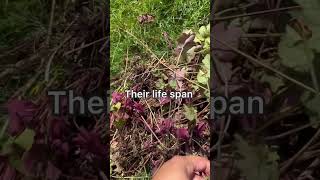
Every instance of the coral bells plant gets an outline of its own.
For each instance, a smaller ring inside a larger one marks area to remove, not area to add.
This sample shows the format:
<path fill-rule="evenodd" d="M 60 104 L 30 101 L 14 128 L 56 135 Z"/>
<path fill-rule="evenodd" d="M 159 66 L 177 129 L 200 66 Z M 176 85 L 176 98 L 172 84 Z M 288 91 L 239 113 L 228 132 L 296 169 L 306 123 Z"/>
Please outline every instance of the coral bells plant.
<path fill-rule="evenodd" d="M 135 175 L 145 169 L 151 173 L 158 168 L 161 163 L 175 155 L 192 154 L 208 156 L 209 152 L 209 130 L 208 123 L 209 101 L 209 70 L 210 66 L 209 45 L 210 40 L 209 35 L 210 31 L 209 26 L 202 26 L 199 32 L 188 31 L 184 31 L 178 39 L 176 47 L 171 57 L 165 60 L 155 56 L 151 56 L 149 63 L 143 64 L 127 65 L 132 68 L 123 73 L 124 81 L 119 80 L 115 86 L 119 87 L 111 94 L 111 121 L 110 125 L 111 133 L 111 177 L 119 177 Z M 161 94 L 170 94 L 170 92 L 192 92 L 192 98 L 173 98 L 170 96 L 146 96 L 139 98 L 130 95 L 127 97 L 127 92 L 151 92 L 161 92 Z M 142 40 L 137 40 L 143 46 Z"/>

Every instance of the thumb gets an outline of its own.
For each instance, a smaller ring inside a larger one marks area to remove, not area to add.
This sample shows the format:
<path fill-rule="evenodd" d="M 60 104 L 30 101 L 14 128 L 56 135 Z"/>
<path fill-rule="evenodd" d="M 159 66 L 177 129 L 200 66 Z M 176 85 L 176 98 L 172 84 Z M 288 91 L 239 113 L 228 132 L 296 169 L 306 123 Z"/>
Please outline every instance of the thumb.
<path fill-rule="evenodd" d="M 209 176 L 210 174 L 210 162 L 207 158 L 196 156 L 186 156 L 186 158 L 188 162 L 188 170 L 187 170 L 189 175 L 193 175 L 195 172 L 204 173 L 205 173 L 206 176 Z"/>

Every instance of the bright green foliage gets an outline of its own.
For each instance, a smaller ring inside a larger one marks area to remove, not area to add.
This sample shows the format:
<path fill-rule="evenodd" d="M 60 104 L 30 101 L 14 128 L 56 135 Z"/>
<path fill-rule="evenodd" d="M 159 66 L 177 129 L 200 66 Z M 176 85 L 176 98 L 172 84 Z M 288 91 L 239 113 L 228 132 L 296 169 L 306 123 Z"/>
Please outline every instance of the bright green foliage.
<path fill-rule="evenodd" d="M 0 154 L 4 155 L 5 153 L 6 155 L 9 154 L 14 153 L 16 149 L 17 146 L 25 151 L 29 151 L 33 145 L 35 133 L 33 130 L 29 129 L 25 129 L 19 136 L 14 139 L 12 138 L 5 139 L 5 142 L 1 142 L 4 144 L 1 146 L 0 147 Z"/>
<path fill-rule="evenodd" d="M 200 43 L 204 46 L 204 50 L 208 53 L 210 49 L 210 24 L 206 25 L 208 26 L 201 26 L 198 33 L 196 34 L 195 41 L 196 42 Z"/>
<path fill-rule="evenodd" d="M 314 58 L 314 54 L 312 50 L 313 49 L 310 49 L 307 43 L 309 41 L 303 41 L 302 39 L 296 31 L 289 26 L 287 26 L 287 32 L 282 39 L 282 40 L 279 45 L 279 54 L 281 58 L 283 65 L 294 69 L 300 71 L 309 71 L 312 64 Z"/>
<path fill-rule="evenodd" d="M 159 79 L 156 83 L 157 90 L 158 89 L 162 90 L 166 87 L 166 83 L 162 80 L 164 79 Z"/>
<path fill-rule="evenodd" d="M 23 162 L 24 156 L 31 148 L 34 142 L 34 139 L 35 133 L 33 130 L 29 129 L 25 129 L 21 134 L 14 139 L 15 138 L 10 137 L 6 139 L 5 138 L 5 142 L 2 142 L 2 146 L 0 143 L 0 155 L 4 155 L 8 156 L 8 160 L 11 166 L 13 167 L 21 173 L 24 174 L 26 173 L 24 167 Z"/>
<path fill-rule="evenodd" d="M 279 88 L 285 85 L 282 79 L 276 76 L 272 76 L 267 74 L 264 74 L 261 79 L 261 82 L 265 82 L 269 84 L 272 91 L 273 92 L 278 92 L 276 91 L 280 89 Z"/>
<path fill-rule="evenodd" d="M 178 88 L 177 87 L 177 84 L 176 80 L 170 80 L 169 82 L 169 86 L 174 89 Z"/>
<path fill-rule="evenodd" d="M 199 83 L 207 85 L 208 82 L 210 78 L 210 56 L 211 55 L 207 54 L 202 61 L 202 67 L 198 73 L 197 78 L 197 80 Z"/>
<path fill-rule="evenodd" d="M 110 110 L 111 111 L 118 111 L 121 107 L 121 103 L 119 102 L 115 103 L 117 104 L 112 104 Z"/>
<path fill-rule="evenodd" d="M 35 132 L 33 130 L 29 129 L 25 129 L 23 133 L 18 136 L 14 141 L 14 145 L 15 144 L 22 148 L 26 151 L 30 150 L 34 141 Z"/>
<path fill-rule="evenodd" d="M 251 145 L 247 142 L 240 136 L 236 135 L 235 137 L 236 139 L 234 143 L 237 149 L 236 153 L 241 157 L 237 160 L 236 165 L 241 172 L 243 176 L 245 176 L 247 180 L 279 180 L 279 170 L 278 163 L 279 157 L 276 152 L 271 152 L 267 146 L 262 144 L 256 145 Z"/>
<path fill-rule="evenodd" d="M 203 45 L 205 55 L 201 65 L 202 65 L 197 75 L 197 81 L 201 84 L 207 85 L 210 78 L 210 56 L 209 52 L 210 46 L 210 23 L 209 25 L 200 27 L 199 32 L 197 33 L 194 41 Z"/>
<path fill-rule="evenodd" d="M 320 1 L 318 0 L 295 0 L 303 9 L 303 11 L 301 13 L 301 17 L 305 20 L 308 25 L 315 26 L 319 26 L 320 24 L 320 22 L 318 18 L 320 14 L 319 10 L 320 8 Z"/>
<path fill-rule="evenodd" d="M 190 121 L 193 121 L 197 119 L 197 111 L 194 107 L 190 106 L 184 105 L 184 112 L 183 112 L 185 117 Z"/>
<path fill-rule="evenodd" d="M 320 14 L 320 0 L 294 0 L 302 7 L 302 11 L 294 12 L 293 11 L 292 15 L 306 24 L 307 28 L 305 26 L 304 28 L 308 29 L 312 32 L 310 37 L 301 37 L 301 35 L 288 25 L 287 28 L 287 32 L 283 38 L 279 45 L 279 54 L 281 58 L 283 64 L 288 67 L 294 68 L 294 70 L 305 72 L 310 72 L 316 63 L 314 61 L 319 60 L 315 58 L 315 53 L 320 53 L 320 23 L 317 18 Z M 306 108 L 314 127 L 318 127 L 320 123 L 319 119 L 320 115 L 319 113 L 320 111 L 320 98 L 318 94 L 310 98 L 308 91 L 302 98 L 302 102 Z M 312 80 L 317 81 L 317 78 Z"/>
<path fill-rule="evenodd" d="M 312 37 L 308 38 L 303 38 L 293 29 L 289 26 L 287 26 L 287 32 L 282 39 L 279 45 L 279 54 L 282 60 L 282 63 L 286 66 L 293 68 L 298 71 L 309 71 L 313 65 L 314 55 L 315 51 L 320 53 L 320 21 L 315 17 L 319 17 L 320 13 L 319 8 L 320 10 L 320 1 L 316 0 L 295 0 L 302 6 L 303 10 L 297 13 L 298 12 L 292 13 L 296 18 L 300 19 L 307 24 L 308 28 L 312 31 Z"/>
<path fill-rule="evenodd" d="M 320 124 L 320 96 L 318 95 L 311 98 L 306 97 L 311 95 L 309 94 L 311 93 L 305 93 L 303 97 L 302 95 L 302 101 L 304 105 L 307 109 L 307 113 L 308 113 L 310 118 L 310 122 L 312 123 L 314 128 L 318 127 Z"/>
<path fill-rule="evenodd" d="M 296 0 L 296 2 L 300 4 L 302 6 L 303 10 L 297 14 L 298 16 L 298 18 L 302 18 L 311 30 L 312 32 L 312 36 L 308 41 L 309 47 L 317 51 L 318 52 L 320 52 L 320 22 L 318 18 L 316 18 L 320 16 L 320 10 L 319 12 L 320 6 L 320 1 L 318 0 Z"/>

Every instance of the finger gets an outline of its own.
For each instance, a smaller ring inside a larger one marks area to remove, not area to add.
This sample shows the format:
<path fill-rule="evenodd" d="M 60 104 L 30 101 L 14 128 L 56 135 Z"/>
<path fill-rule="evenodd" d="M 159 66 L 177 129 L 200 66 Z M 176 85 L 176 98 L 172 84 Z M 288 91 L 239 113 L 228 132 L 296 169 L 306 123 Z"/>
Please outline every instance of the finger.
<path fill-rule="evenodd" d="M 186 156 L 186 160 L 187 159 L 191 166 L 190 170 L 188 171 L 193 171 L 189 173 L 199 172 L 204 173 L 208 176 L 210 175 L 210 161 L 206 158 L 198 156 Z"/>

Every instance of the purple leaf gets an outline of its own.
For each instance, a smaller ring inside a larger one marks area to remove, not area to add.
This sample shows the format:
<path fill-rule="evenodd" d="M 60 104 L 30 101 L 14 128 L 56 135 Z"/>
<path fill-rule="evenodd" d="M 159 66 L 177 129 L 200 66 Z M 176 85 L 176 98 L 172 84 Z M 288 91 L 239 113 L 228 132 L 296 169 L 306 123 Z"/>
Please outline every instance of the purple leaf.
<path fill-rule="evenodd" d="M 202 121 L 200 122 L 196 125 L 196 126 L 194 130 L 196 136 L 201 137 L 203 134 L 206 128 L 208 128 L 207 125 L 207 123 Z"/>
<path fill-rule="evenodd" d="M 23 153 L 23 167 L 28 175 L 35 175 L 37 172 L 37 167 L 39 167 L 39 165 L 42 165 L 46 163 L 48 157 L 47 150 L 47 145 L 43 144 L 34 144 L 30 150 Z"/>
<path fill-rule="evenodd" d="M 52 146 L 54 150 L 57 154 L 61 155 L 65 158 L 67 158 L 69 151 L 69 144 L 67 142 L 63 142 L 59 139 L 56 139 L 52 142 Z"/>
<path fill-rule="evenodd" d="M 46 176 L 48 179 L 49 180 L 58 180 L 61 174 L 61 170 L 56 167 L 49 161 L 48 160 L 48 164 L 46 172 Z"/>
<path fill-rule="evenodd" d="M 134 103 L 133 102 L 130 98 L 126 98 L 124 102 L 124 103 L 123 107 L 127 109 L 128 110 L 132 110 L 133 108 Z"/>
<path fill-rule="evenodd" d="M 0 179 L 1 180 L 15 180 L 16 178 L 16 170 L 12 167 L 8 165 L 4 168 L 4 170 L 2 174 L 1 172 Z"/>
<path fill-rule="evenodd" d="M 61 146 L 61 152 L 65 158 L 67 157 L 70 150 L 69 144 L 67 142 L 63 142 Z"/>
<path fill-rule="evenodd" d="M 166 96 L 167 97 L 161 97 L 159 100 L 160 105 L 164 105 L 170 102 L 171 100 L 171 98 L 170 98 Z"/>
<path fill-rule="evenodd" d="M 217 23 L 213 28 L 213 33 L 214 37 L 218 39 L 220 41 L 222 41 L 235 48 L 239 47 L 240 38 L 242 34 L 242 29 L 238 27 L 226 27 L 226 23 Z M 215 40 L 211 43 L 213 44 L 213 48 L 212 49 L 213 53 L 219 60 L 224 61 L 231 61 L 236 58 L 238 54 L 233 51 L 229 48 L 218 42 L 218 41 Z"/>
<path fill-rule="evenodd" d="M 161 124 L 157 126 L 160 128 L 156 130 L 156 133 L 161 135 L 165 133 L 167 133 L 171 131 L 173 127 L 173 120 L 169 118 L 165 119 L 164 119 L 159 123 Z"/>
<path fill-rule="evenodd" d="M 187 140 L 190 138 L 189 133 L 187 128 L 180 128 L 176 129 L 176 135 L 178 139 Z"/>
<path fill-rule="evenodd" d="M 62 138 L 65 133 L 66 131 L 67 133 L 67 126 L 63 118 L 61 117 L 52 117 L 52 119 L 51 117 L 49 121 L 50 123 L 50 135 L 49 137 L 53 139 Z"/>
<path fill-rule="evenodd" d="M 124 94 L 116 92 L 113 92 L 112 95 L 112 103 L 116 103 L 121 102 L 121 101 L 124 96 Z"/>
<path fill-rule="evenodd" d="M 9 128 L 8 130 L 10 135 L 15 136 L 21 133 L 25 128 L 27 124 L 31 122 L 31 120 L 33 120 L 35 112 L 36 112 L 36 105 L 29 101 L 14 99 L 7 104 L 7 108 L 9 113 Z"/>
<path fill-rule="evenodd" d="M 80 147 L 80 151 L 84 154 L 89 153 L 87 152 L 100 156 L 106 156 L 107 154 L 107 150 L 105 146 L 102 143 L 100 136 L 97 132 L 93 131 L 89 131 L 83 128 L 81 128 L 79 133 L 78 134 L 73 140 L 76 145 Z"/>
<path fill-rule="evenodd" d="M 137 102 L 134 102 L 133 105 L 134 110 L 138 112 L 139 113 L 143 113 L 144 111 L 144 106 L 141 104 Z"/>

